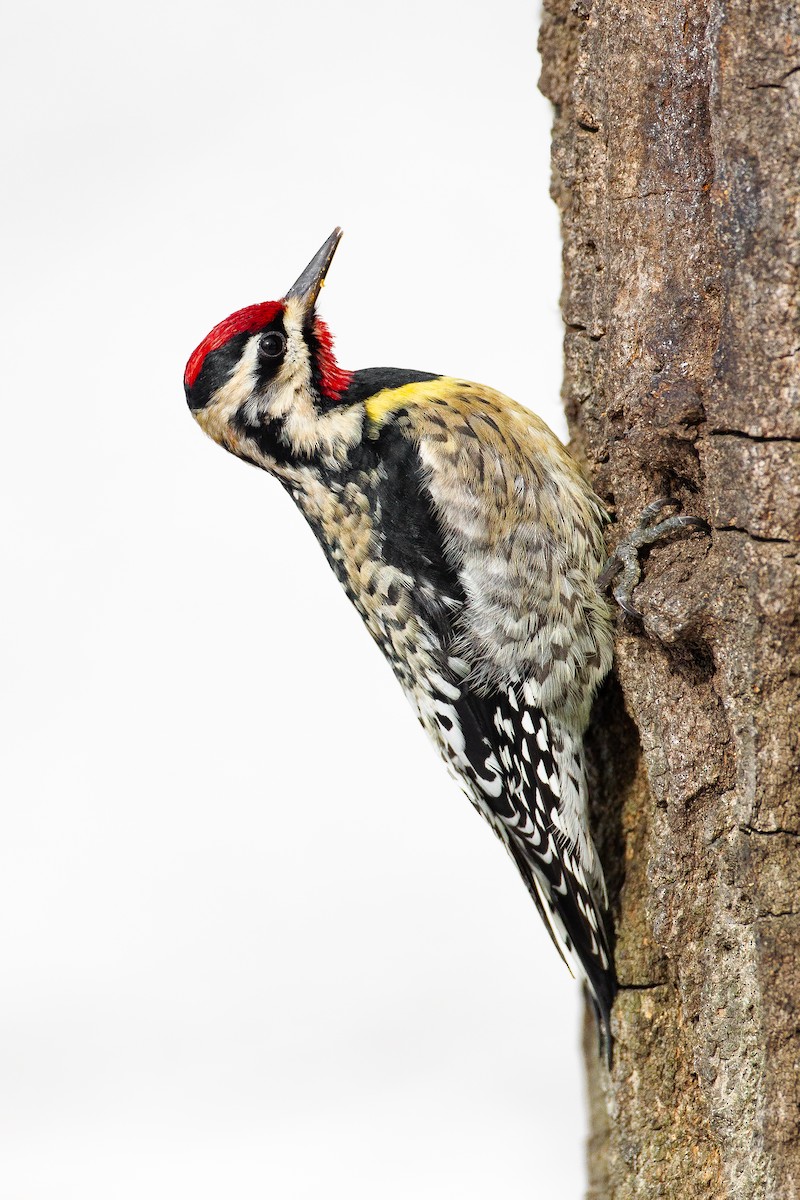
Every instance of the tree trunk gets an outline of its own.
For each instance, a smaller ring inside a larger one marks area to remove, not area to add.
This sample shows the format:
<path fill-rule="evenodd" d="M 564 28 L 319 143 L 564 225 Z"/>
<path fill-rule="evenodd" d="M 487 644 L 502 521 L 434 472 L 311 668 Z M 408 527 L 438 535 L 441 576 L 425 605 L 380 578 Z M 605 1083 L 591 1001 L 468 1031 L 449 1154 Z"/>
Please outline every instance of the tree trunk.
<path fill-rule="evenodd" d="M 669 494 L 712 523 L 713 537 L 696 534 L 652 549 L 635 599 L 644 623 L 620 616 L 616 674 L 598 702 L 592 745 L 597 836 L 613 895 L 621 992 L 614 1011 L 615 1055 L 610 1075 L 598 1059 L 593 1031 L 586 1039 L 591 1106 L 590 1193 L 592 1200 L 643 1197 L 793 1200 L 800 1195 L 800 772 L 798 761 L 800 638 L 800 315 L 800 8 L 795 0 L 616 0 L 544 0 L 542 89 L 554 104 L 554 196 L 561 209 L 564 236 L 565 402 L 576 447 L 621 529 L 629 529 L 648 500 Z"/>

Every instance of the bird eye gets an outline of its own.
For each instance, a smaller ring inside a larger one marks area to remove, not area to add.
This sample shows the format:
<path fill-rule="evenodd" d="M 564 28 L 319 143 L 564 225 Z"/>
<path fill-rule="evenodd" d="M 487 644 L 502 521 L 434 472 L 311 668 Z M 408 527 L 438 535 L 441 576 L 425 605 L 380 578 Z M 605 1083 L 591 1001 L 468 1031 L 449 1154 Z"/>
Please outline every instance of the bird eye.
<path fill-rule="evenodd" d="M 281 357 L 285 351 L 287 343 L 285 335 L 277 331 L 269 331 L 262 335 L 259 342 L 258 351 L 259 356 L 264 359 L 276 359 Z"/>

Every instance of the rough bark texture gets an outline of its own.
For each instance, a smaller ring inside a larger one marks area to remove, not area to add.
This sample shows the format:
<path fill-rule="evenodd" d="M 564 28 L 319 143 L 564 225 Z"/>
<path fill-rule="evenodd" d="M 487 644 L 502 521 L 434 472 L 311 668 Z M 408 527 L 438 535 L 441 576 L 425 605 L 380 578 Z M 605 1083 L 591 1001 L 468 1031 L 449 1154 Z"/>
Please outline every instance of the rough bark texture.
<path fill-rule="evenodd" d="M 591 1107 L 590 1192 L 591 1200 L 653 1197 L 793 1200 L 800 1195 L 800 775 L 798 750 L 800 645 L 800 8 L 797 0 L 596 0 L 544 0 L 542 89 L 555 105 L 554 194 L 562 212 L 564 241 L 565 401 L 576 446 L 622 529 L 631 526 L 647 500 L 668 493 L 710 521 L 714 531 L 652 549 L 635 600 L 645 614 L 643 625 L 620 618 L 616 677 L 600 699 L 593 741 L 598 836 L 611 881 L 618 927 L 617 962 L 623 989 L 613 1014 L 617 1048 L 610 1076 L 597 1060 L 594 1037 L 587 1037 Z"/>

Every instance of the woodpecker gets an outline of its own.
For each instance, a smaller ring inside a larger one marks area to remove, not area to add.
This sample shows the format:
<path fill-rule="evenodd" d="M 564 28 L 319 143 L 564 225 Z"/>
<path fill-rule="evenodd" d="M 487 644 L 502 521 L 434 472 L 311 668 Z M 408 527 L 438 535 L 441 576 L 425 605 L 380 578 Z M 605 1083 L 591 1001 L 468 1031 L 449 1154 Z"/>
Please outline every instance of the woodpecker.
<path fill-rule="evenodd" d="M 331 335 L 315 306 L 342 232 L 337 227 L 282 299 L 241 308 L 212 329 L 188 360 L 184 380 L 187 402 L 200 427 L 226 450 L 275 476 L 300 507 L 344 589 L 393 669 L 422 724 L 463 789 L 508 850 L 560 953 L 587 985 L 598 1019 L 601 1042 L 611 1054 L 610 1014 L 616 986 L 612 955 L 612 930 L 603 872 L 589 829 L 583 741 L 593 697 L 612 664 L 612 614 L 597 585 L 606 559 L 603 506 L 555 434 L 532 412 L 490 388 L 448 376 L 396 367 L 345 371 L 336 362 Z"/>

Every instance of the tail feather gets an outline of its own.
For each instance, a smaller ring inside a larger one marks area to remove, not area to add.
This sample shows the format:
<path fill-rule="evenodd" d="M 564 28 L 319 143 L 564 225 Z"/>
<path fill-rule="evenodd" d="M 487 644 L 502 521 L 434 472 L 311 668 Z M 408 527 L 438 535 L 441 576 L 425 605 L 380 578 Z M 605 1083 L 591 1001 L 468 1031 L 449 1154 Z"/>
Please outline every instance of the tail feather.
<path fill-rule="evenodd" d="M 507 847 L 518 868 L 560 956 L 572 974 L 583 981 L 597 1020 L 600 1056 L 605 1056 L 610 1067 L 612 1053 L 611 1012 L 617 991 L 617 984 L 610 944 L 611 923 L 607 910 L 596 910 L 601 918 L 600 926 L 602 943 L 605 950 L 605 963 L 587 942 L 585 918 L 569 888 L 566 896 L 558 895 L 558 903 L 554 902 L 551 884 L 531 859 L 513 839 L 507 839 Z"/>

